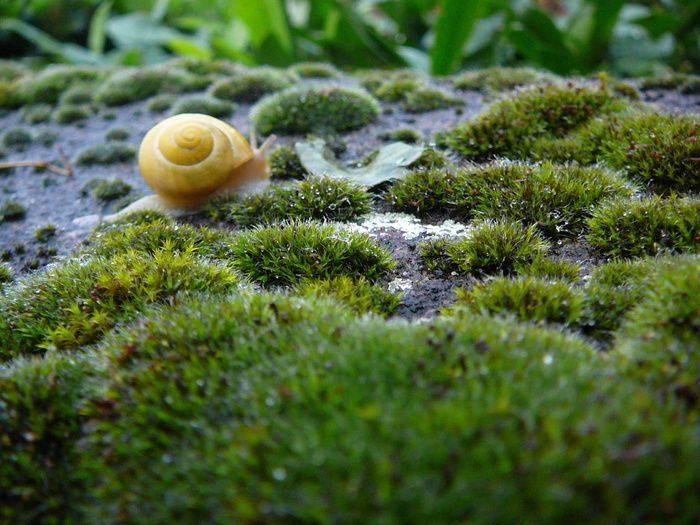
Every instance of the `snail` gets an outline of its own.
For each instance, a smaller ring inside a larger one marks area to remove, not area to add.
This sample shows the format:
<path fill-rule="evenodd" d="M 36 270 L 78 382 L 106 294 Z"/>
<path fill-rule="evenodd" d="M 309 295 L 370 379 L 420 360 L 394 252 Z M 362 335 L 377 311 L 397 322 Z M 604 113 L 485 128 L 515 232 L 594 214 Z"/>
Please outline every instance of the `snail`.
<path fill-rule="evenodd" d="M 250 145 L 236 129 L 224 122 L 208 115 L 188 113 L 173 116 L 162 121 L 147 132 L 139 148 L 138 157 L 139 170 L 147 183 L 157 193 L 138 200 L 117 213 L 103 218 L 109 221 L 131 212 L 145 210 L 156 210 L 172 217 L 193 213 L 212 198 L 230 192 L 244 192 L 253 190 L 269 182 L 270 172 L 266 157 L 267 150 L 276 137 L 271 135 L 258 149 L 253 131 Z"/>

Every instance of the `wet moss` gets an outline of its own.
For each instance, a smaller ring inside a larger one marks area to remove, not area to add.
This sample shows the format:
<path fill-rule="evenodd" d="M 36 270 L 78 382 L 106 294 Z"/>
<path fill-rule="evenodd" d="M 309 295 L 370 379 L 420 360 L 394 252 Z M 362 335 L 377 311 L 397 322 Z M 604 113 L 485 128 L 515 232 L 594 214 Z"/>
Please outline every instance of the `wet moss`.
<path fill-rule="evenodd" d="M 92 83 L 82 83 L 73 85 L 62 93 L 57 102 L 62 105 L 91 105 L 93 102 L 95 92 L 97 88 L 97 85 Z"/>
<path fill-rule="evenodd" d="M 34 237 L 38 242 L 42 243 L 46 243 L 52 237 L 57 234 L 57 227 L 52 223 L 50 223 L 38 228 L 34 232 Z"/>
<path fill-rule="evenodd" d="M 147 109 L 152 112 L 158 113 L 162 113 L 169 110 L 175 103 L 177 99 L 176 95 L 169 94 L 165 94 L 153 96 L 148 102 L 147 105 Z"/>
<path fill-rule="evenodd" d="M 172 108 L 171 114 L 198 113 L 209 115 L 218 118 L 224 118 L 230 116 L 236 108 L 236 105 L 230 102 L 213 98 L 209 96 L 204 95 L 202 96 L 195 96 L 181 99 L 174 104 Z"/>
<path fill-rule="evenodd" d="M 106 132 L 104 136 L 105 142 L 114 141 L 124 141 L 128 140 L 131 136 L 132 129 L 128 127 L 115 127 L 110 129 Z"/>
<path fill-rule="evenodd" d="M 22 120 L 30 124 L 37 124 L 47 122 L 50 120 L 53 109 L 52 105 L 41 103 L 39 104 L 25 105 L 20 111 L 20 113 Z"/>
<path fill-rule="evenodd" d="M 399 141 L 411 144 L 417 143 L 422 140 L 422 135 L 416 130 L 409 128 L 399 128 L 394 130 L 380 133 L 377 138 L 384 141 Z"/>
<path fill-rule="evenodd" d="M 330 279 L 316 279 L 301 283 L 290 292 L 301 297 L 330 297 L 345 305 L 353 311 L 360 314 L 374 313 L 378 315 L 390 315 L 397 309 L 401 302 L 402 294 L 395 294 L 388 291 L 376 284 L 372 284 L 363 278 L 353 278 L 346 276 L 340 276 Z"/>
<path fill-rule="evenodd" d="M 111 164 L 121 162 L 126 162 L 132 160 L 136 154 L 136 148 L 132 145 L 126 142 L 116 140 L 90 146 L 79 152 L 75 160 L 76 164 L 80 165 Z"/>
<path fill-rule="evenodd" d="M 123 180 L 118 178 L 113 180 L 109 180 L 100 178 L 95 178 L 88 181 L 83 187 L 81 191 L 84 194 L 91 193 L 95 199 L 108 202 L 119 199 L 127 195 L 133 190 L 133 186 Z"/>
<path fill-rule="evenodd" d="M 25 77 L 21 84 L 22 90 L 26 92 L 27 96 L 27 101 L 34 104 L 39 103 L 56 104 L 63 93 L 74 85 L 97 80 L 101 78 L 103 73 L 99 70 L 95 68 L 80 66 L 53 65 L 45 68 L 37 74 L 33 76 Z"/>
<path fill-rule="evenodd" d="M 360 128 L 375 121 L 381 112 L 376 101 L 366 93 L 350 88 L 330 86 L 332 87 L 308 87 L 292 88 L 262 99 L 251 111 L 251 119 L 256 130 L 266 135 L 273 133 L 287 134 L 341 132 Z"/>
<path fill-rule="evenodd" d="M 409 113 L 423 113 L 440 109 L 463 105 L 464 101 L 461 98 L 453 97 L 440 90 L 427 88 L 422 88 L 413 91 L 406 96 L 402 106 L 405 111 Z"/>
<path fill-rule="evenodd" d="M 196 77 L 182 70 L 162 67 L 145 67 L 124 69 L 113 74 L 104 80 L 95 94 L 95 101 L 108 106 L 117 106 L 141 100 L 160 93 L 180 93 L 195 90 L 201 87 Z"/>
<path fill-rule="evenodd" d="M 27 129 L 23 127 L 14 127 L 6 130 L 2 135 L 0 141 L 3 146 L 9 149 L 13 149 L 19 151 L 23 151 L 32 143 L 33 139 L 32 133 Z"/>
<path fill-rule="evenodd" d="M 301 180 L 305 178 L 310 174 L 301 163 L 295 150 L 289 147 L 280 147 L 272 152 L 268 157 L 268 161 L 272 179 L 277 179 L 281 180 L 292 179 Z"/>
<path fill-rule="evenodd" d="M 80 105 L 66 104 L 58 107 L 54 110 L 51 117 L 52 121 L 61 124 L 70 124 L 83 121 L 87 119 L 93 115 L 93 111 L 92 108 L 86 105 Z"/>
<path fill-rule="evenodd" d="M 339 78 L 343 75 L 336 67 L 329 63 L 315 62 L 301 62 L 290 67 L 290 70 L 301 77 L 322 78 Z"/>
<path fill-rule="evenodd" d="M 515 88 L 535 84 L 550 84 L 556 82 L 559 78 L 550 73 L 527 68 L 516 68 L 498 67 L 496 68 L 488 68 L 476 71 L 469 71 L 456 75 L 451 79 L 454 88 L 460 90 L 471 90 L 480 91 L 490 94 L 503 91 L 511 90 Z"/>
<path fill-rule="evenodd" d="M 27 207 L 16 201 L 12 200 L 8 200 L 3 203 L 0 207 L 0 223 L 7 221 L 15 221 L 23 219 L 25 217 L 28 210 Z"/>

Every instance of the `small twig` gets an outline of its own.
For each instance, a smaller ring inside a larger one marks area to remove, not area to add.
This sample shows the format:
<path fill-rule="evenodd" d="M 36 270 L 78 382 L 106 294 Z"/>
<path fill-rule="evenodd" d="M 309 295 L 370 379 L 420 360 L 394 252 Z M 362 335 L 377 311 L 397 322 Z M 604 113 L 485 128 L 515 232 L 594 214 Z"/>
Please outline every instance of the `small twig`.
<path fill-rule="evenodd" d="M 64 163 L 65 167 L 61 167 L 46 161 L 22 161 L 4 162 L 0 163 L 0 169 L 19 167 L 38 167 L 66 176 L 72 176 L 74 172 L 73 168 L 68 159 L 60 148 L 61 147 L 55 146 Z"/>

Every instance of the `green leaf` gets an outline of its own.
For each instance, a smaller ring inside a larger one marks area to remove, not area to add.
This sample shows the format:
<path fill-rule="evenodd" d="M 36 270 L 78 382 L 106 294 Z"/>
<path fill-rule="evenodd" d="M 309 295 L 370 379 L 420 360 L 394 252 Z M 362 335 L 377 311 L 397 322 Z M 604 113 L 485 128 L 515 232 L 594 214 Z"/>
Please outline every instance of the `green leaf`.
<path fill-rule="evenodd" d="M 235 5 L 236 12 L 245 23 L 249 30 L 255 47 L 261 46 L 269 36 L 274 36 L 285 53 L 289 55 L 293 53 L 293 41 L 283 5 L 280 0 L 240 0 Z"/>
<path fill-rule="evenodd" d="M 435 28 L 435 42 L 431 51 L 432 67 L 433 73 L 437 75 L 447 75 L 452 73 L 458 68 L 464 46 L 472 32 L 478 19 L 484 15 L 489 2 L 482 0 L 443 0 L 442 11 Z"/>
<path fill-rule="evenodd" d="M 112 4 L 112 0 L 104 0 L 98 7 L 92 17 L 89 29 L 88 40 L 88 48 L 94 53 L 99 55 L 103 54 L 106 40 L 106 24 L 111 12 Z"/>
<path fill-rule="evenodd" d="M 170 27 L 164 25 L 151 18 L 147 13 L 141 12 L 134 12 L 128 14 L 111 18 L 107 23 L 107 33 L 114 41 L 117 46 L 121 48 L 131 48 L 135 47 L 142 48 L 165 45 L 169 41 L 187 37 L 186 35 Z"/>
<path fill-rule="evenodd" d="M 188 57 L 204 60 L 211 60 L 213 54 L 209 49 L 194 42 L 190 39 L 185 39 L 181 38 L 168 41 L 167 46 L 168 48 L 179 56 Z"/>
<path fill-rule="evenodd" d="M 420 146 L 413 146 L 399 141 L 382 147 L 378 152 L 374 160 L 366 166 L 360 168 L 350 169 L 343 168 L 322 139 L 316 139 L 308 142 L 299 142 L 295 144 L 295 149 L 302 165 L 313 175 L 342 179 L 370 188 L 375 187 L 387 181 L 405 177 L 409 172 L 407 166 L 418 159 L 425 149 Z"/>

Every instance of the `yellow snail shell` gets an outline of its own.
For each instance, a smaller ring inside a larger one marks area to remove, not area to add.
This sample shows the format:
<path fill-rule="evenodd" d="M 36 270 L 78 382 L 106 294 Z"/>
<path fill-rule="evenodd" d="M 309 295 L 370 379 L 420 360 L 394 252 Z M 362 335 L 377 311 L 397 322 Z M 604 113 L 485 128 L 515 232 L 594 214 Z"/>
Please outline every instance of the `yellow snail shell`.
<path fill-rule="evenodd" d="M 205 114 L 177 114 L 162 121 L 148 131 L 141 144 L 138 155 L 139 169 L 146 182 L 155 190 L 157 195 L 145 197 L 105 220 L 110 220 L 130 212 L 141 210 L 157 210 L 173 216 L 190 213 L 213 197 L 232 191 L 242 191 L 269 180 L 270 173 L 265 154 L 275 137 L 269 137 L 258 150 L 252 132 L 250 145 L 235 128 L 224 122 Z"/>

